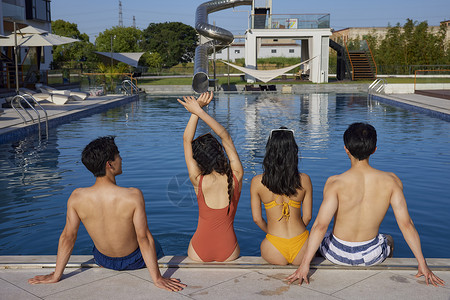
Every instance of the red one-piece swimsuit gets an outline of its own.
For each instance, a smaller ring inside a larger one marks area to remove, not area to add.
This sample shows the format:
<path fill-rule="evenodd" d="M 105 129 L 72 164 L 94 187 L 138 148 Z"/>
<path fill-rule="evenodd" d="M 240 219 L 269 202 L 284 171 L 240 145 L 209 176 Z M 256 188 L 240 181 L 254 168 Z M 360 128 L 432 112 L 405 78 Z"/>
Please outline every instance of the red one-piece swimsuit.
<path fill-rule="evenodd" d="M 238 180 L 233 174 L 234 184 L 234 191 L 228 215 L 228 206 L 221 209 L 215 209 L 208 207 L 205 201 L 202 189 L 202 184 L 203 176 L 200 177 L 197 197 L 199 209 L 199 216 L 197 229 L 191 240 L 193 248 L 202 261 L 206 262 L 217 261 L 224 261 L 231 256 L 237 245 L 237 239 L 234 230 L 234 220 L 240 195 Z"/>

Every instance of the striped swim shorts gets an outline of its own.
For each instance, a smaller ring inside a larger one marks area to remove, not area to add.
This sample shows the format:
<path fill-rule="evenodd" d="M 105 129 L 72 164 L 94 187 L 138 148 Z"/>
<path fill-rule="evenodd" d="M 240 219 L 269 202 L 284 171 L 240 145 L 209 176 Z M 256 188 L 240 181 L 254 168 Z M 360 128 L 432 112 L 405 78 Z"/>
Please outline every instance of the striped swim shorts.
<path fill-rule="evenodd" d="M 384 261 L 389 255 L 391 250 L 388 244 L 386 236 L 382 234 L 378 234 L 373 240 L 361 242 L 350 242 L 344 241 L 334 236 L 330 230 L 325 236 L 319 248 L 320 252 L 326 259 L 335 264 L 351 266 L 369 266 L 378 264 Z"/>

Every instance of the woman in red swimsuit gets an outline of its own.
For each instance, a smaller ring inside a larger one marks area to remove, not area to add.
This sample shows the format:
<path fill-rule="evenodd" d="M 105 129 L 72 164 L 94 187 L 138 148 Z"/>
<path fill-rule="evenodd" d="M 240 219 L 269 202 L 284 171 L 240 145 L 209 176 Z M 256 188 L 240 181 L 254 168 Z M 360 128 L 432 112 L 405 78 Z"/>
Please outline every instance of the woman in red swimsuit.
<path fill-rule="evenodd" d="M 197 195 L 199 210 L 198 226 L 189 244 L 188 255 L 193 260 L 206 262 L 215 261 L 230 261 L 239 257 L 240 250 L 234 230 L 234 219 L 241 191 L 243 174 L 243 168 L 230 135 L 225 128 L 205 112 L 202 108 L 210 103 L 213 97 L 213 93 L 203 93 L 197 100 L 191 96 L 178 100 L 191 114 L 183 136 L 185 157 L 190 179 Z M 199 118 L 203 120 L 221 139 L 222 144 L 210 133 L 198 137 L 194 140 L 195 133 Z"/>

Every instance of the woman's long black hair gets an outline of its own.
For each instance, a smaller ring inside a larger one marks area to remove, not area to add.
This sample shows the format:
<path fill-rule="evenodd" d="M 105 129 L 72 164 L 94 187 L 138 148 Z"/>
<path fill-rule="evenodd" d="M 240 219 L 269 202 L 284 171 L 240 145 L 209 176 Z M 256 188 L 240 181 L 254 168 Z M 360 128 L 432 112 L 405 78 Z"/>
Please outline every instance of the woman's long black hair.
<path fill-rule="evenodd" d="M 207 175 L 214 171 L 222 175 L 227 174 L 228 190 L 229 202 L 227 214 L 229 213 L 233 192 L 233 176 L 230 164 L 224 150 L 222 145 L 220 143 L 212 134 L 208 133 L 197 138 L 192 142 L 193 157 L 196 161 L 200 169 L 202 175 Z"/>
<path fill-rule="evenodd" d="M 275 194 L 290 196 L 297 194 L 297 189 L 302 188 L 300 182 L 300 174 L 298 170 L 298 148 L 292 131 L 282 129 L 288 129 L 285 127 L 280 127 L 280 130 L 273 130 L 268 140 L 266 147 L 266 151 L 263 163 L 263 167 L 264 171 L 262 179 L 262 184 Z"/>

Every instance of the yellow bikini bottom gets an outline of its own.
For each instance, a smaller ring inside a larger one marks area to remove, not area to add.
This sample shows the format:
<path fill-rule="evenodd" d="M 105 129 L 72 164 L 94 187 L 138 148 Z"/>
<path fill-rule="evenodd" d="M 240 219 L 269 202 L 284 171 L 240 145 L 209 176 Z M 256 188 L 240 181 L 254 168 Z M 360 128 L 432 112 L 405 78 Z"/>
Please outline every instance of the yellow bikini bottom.
<path fill-rule="evenodd" d="M 266 235 L 266 239 L 285 257 L 288 263 L 292 263 L 295 258 L 299 252 L 302 248 L 309 236 L 308 230 L 305 230 L 303 233 L 295 237 L 289 239 L 278 237 L 274 235 L 268 234 Z"/>

